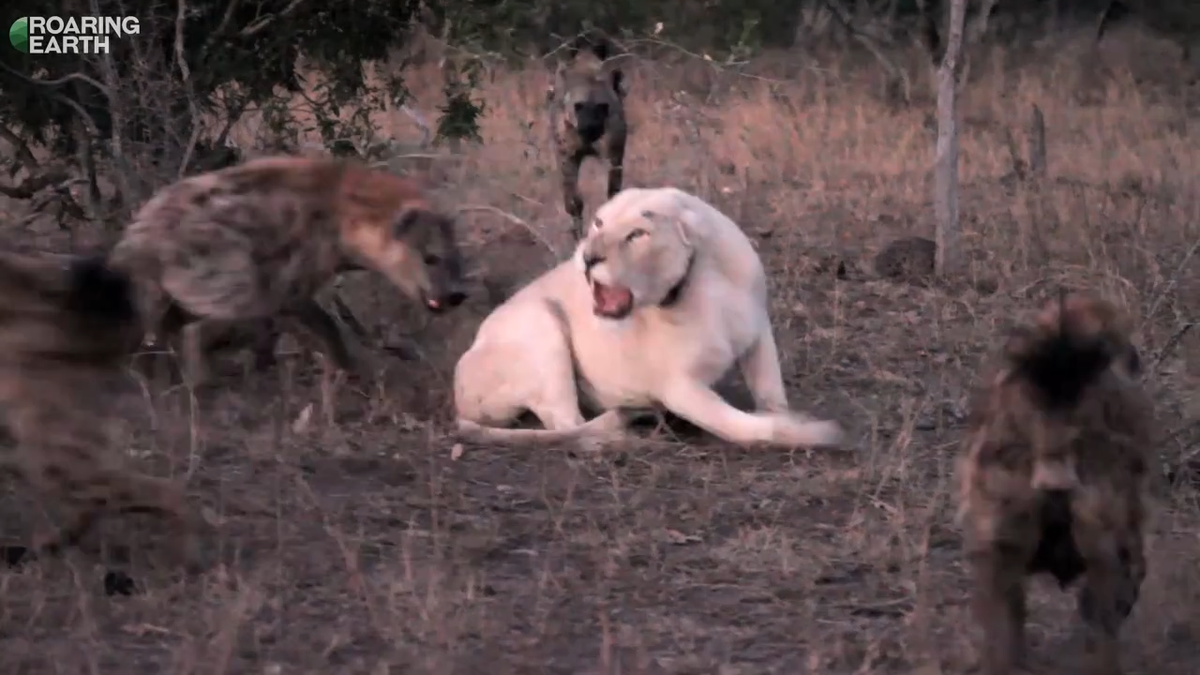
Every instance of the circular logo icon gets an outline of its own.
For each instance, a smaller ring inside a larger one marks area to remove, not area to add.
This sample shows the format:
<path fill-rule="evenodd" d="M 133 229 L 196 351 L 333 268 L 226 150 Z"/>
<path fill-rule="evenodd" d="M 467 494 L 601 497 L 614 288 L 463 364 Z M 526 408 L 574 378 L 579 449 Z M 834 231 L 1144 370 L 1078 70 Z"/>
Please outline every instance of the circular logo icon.
<path fill-rule="evenodd" d="M 10 42 L 14 48 L 23 53 L 29 53 L 29 41 L 28 18 L 24 17 L 15 20 L 10 28 Z"/>

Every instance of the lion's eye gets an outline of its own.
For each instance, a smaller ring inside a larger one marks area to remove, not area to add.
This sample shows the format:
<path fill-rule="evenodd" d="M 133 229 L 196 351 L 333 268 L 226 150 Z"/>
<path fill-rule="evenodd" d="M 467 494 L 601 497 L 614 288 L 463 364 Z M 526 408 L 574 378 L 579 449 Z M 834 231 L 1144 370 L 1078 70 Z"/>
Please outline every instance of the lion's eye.
<path fill-rule="evenodd" d="M 598 217 L 593 220 L 592 226 L 594 230 L 600 230 L 603 226 L 602 222 Z"/>
<path fill-rule="evenodd" d="M 648 233 L 646 230 L 638 228 L 633 230 L 626 235 L 625 240 L 628 242 L 630 242 L 641 237 L 648 235 Z"/>

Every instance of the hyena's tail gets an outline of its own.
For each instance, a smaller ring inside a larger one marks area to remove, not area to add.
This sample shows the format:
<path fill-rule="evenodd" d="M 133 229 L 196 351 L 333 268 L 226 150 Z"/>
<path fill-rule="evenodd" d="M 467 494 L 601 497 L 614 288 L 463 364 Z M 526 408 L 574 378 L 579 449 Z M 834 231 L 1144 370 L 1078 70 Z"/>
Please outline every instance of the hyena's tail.
<path fill-rule="evenodd" d="M 110 268 L 104 256 L 73 257 L 55 260 L 6 253 L 0 256 L 0 350 L 5 358 L 18 360 L 49 359 L 96 365 L 115 361 L 128 354 L 140 333 L 140 322 L 134 295 L 134 286 L 127 274 Z"/>
<path fill-rule="evenodd" d="M 1006 353 L 1013 368 L 1013 375 L 1026 383 L 1037 404 L 1035 408 L 1040 419 L 1031 425 L 1035 455 L 1032 481 L 1034 488 L 1054 491 L 1069 490 L 1078 486 L 1079 480 L 1069 448 L 1070 444 L 1058 432 L 1062 425 L 1054 423 L 1055 418 L 1079 406 L 1090 394 L 1091 390 L 1121 356 L 1117 343 L 1127 344 L 1124 336 L 1117 335 L 1113 307 L 1099 300 L 1077 296 L 1068 296 L 1064 293 L 1043 310 L 1032 327 L 1014 337 L 1007 346 Z"/>

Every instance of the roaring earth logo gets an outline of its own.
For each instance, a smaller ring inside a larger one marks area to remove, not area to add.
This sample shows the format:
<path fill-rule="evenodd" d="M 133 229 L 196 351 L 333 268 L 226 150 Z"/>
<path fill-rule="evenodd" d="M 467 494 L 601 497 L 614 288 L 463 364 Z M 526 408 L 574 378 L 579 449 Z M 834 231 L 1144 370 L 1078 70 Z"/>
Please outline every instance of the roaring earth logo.
<path fill-rule="evenodd" d="M 14 48 L 23 53 L 29 53 L 28 38 L 28 18 L 24 17 L 15 20 L 10 28 L 10 41 Z"/>
<path fill-rule="evenodd" d="M 89 55 L 110 53 L 110 36 L 120 37 L 140 34 L 139 20 L 135 17 L 68 17 L 52 16 L 48 17 L 22 17 L 15 20 L 10 28 L 10 42 L 15 49 L 25 54 L 78 54 Z"/>

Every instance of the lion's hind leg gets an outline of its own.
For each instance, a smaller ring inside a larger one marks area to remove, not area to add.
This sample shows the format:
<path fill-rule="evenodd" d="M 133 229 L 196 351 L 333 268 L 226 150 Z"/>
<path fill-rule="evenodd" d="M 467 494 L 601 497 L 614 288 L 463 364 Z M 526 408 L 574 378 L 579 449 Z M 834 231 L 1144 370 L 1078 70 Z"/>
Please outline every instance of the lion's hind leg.
<path fill-rule="evenodd" d="M 455 392 L 459 435 L 468 439 L 503 443 L 557 441 L 610 434 L 624 428 L 627 418 L 614 410 L 588 422 L 581 412 L 572 351 L 563 314 L 552 302 L 508 314 L 504 323 L 485 328 L 475 343 L 459 361 L 455 375 Z M 519 429 L 501 428 L 512 424 L 525 410 L 536 416 L 545 429 Z"/>

